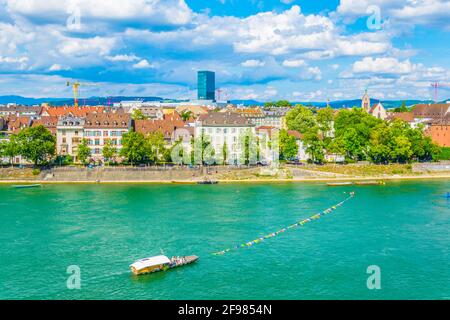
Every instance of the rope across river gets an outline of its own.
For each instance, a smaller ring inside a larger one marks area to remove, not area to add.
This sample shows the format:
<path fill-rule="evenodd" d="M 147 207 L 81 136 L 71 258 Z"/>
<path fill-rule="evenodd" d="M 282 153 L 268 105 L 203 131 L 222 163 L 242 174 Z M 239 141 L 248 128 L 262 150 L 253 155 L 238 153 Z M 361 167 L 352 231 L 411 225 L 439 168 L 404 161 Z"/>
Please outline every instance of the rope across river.
<path fill-rule="evenodd" d="M 337 204 L 323 211 L 303 220 L 288 226 L 275 232 L 271 233 L 267 235 L 245 243 L 213 253 L 211 254 L 218 255 L 223 255 L 230 251 L 252 246 L 261 242 L 267 239 L 272 238 L 283 233 L 287 231 L 298 227 L 303 226 L 308 223 L 321 218 L 321 216 L 326 215 L 331 213 L 339 207 L 340 207 L 346 202 L 353 198 L 355 194 L 354 192 L 351 192 L 349 197 L 345 199 Z"/>

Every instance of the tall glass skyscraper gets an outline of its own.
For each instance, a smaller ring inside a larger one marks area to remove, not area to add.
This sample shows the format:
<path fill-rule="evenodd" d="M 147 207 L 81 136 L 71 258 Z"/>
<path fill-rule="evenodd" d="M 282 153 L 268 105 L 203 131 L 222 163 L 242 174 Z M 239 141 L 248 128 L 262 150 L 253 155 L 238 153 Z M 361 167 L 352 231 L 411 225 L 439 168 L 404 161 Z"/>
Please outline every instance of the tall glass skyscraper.
<path fill-rule="evenodd" d="M 198 71 L 198 99 L 201 100 L 215 100 L 215 73 L 211 71 Z"/>

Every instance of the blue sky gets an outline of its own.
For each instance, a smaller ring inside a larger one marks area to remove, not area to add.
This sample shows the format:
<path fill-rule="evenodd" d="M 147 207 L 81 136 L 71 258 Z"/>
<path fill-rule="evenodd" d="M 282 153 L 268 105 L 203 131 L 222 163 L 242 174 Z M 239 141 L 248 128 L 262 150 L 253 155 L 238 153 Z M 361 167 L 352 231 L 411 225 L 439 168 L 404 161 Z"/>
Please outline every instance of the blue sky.
<path fill-rule="evenodd" d="M 66 81 L 78 80 L 87 84 L 81 91 L 82 97 L 120 95 L 157 96 L 172 98 L 196 98 L 196 71 L 203 68 L 216 71 L 217 86 L 223 90 L 222 96 L 231 99 L 314 101 L 338 100 L 360 98 L 366 88 L 372 97 L 379 99 L 432 99 L 431 82 L 442 83 L 439 99 L 450 99 L 450 59 L 450 0 L 172 0 L 45 0 L 0 0 L 0 95 L 14 94 L 32 97 L 71 97 L 71 90 L 64 85 Z"/>

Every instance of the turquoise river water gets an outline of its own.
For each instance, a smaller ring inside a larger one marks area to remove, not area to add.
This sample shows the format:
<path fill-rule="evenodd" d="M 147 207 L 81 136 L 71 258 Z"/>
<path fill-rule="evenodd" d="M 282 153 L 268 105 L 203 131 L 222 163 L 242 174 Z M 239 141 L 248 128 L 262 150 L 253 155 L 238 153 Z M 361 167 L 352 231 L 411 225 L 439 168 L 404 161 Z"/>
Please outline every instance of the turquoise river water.
<path fill-rule="evenodd" d="M 444 197 L 450 190 L 450 180 L 413 182 L 388 182 L 386 186 L 327 187 L 323 184 L 286 183 L 282 184 L 158 185 L 48 185 L 34 189 L 15 189 L 7 185 L 0 186 L 0 299 L 450 299 L 450 201 Z M 159 254 L 162 249 L 166 255 L 198 255 L 201 259 L 195 264 L 165 272 L 138 277 L 131 276 L 128 265 L 137 259 Z M 211 252 L 255 239 L 317 213 L 345 199 L 350 191 L 356 191 L 356 196 L 329 215 L 254 246 L 233 251 L 221 256 L 213 256 Z M 379 266 L 381 273 L 381 289 L 369 290 L 367 286 L 367 268 L 372 265 Z M 69 276 L 66 269 L 73 264 L 80 268 L 81 289 L 68 289 L 66 283 Z"/>

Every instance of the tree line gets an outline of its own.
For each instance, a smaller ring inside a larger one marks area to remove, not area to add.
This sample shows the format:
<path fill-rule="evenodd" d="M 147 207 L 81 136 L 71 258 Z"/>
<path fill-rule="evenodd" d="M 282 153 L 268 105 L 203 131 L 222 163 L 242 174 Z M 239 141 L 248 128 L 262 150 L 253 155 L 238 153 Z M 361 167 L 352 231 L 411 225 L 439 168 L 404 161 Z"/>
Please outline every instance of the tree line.
<path fill-rule="evenodd" d="M 289 129 L 298 131 L 304 135 L 303 143 L 306 147 L 306 151 L 310 156 L 313 163 L 324 163 L 325 153 L 344 155 L 346 162 L 367 161 L 380 164 L 394 163 L 404 163 L 414 161 L 429 161 L 438 159 L 441 148 L 434 144 L 430 137 L 424 135 L 424 127 L 420 125 L 416 128 L 412 128 L 407 122 L 398 119 L 391 121 L 384 121 L 369 114 L 360 108 L 344 109 L 336 113 L 329 107 L 314 111 L 299 104 L 287 113 L 286 122 Z"/>

